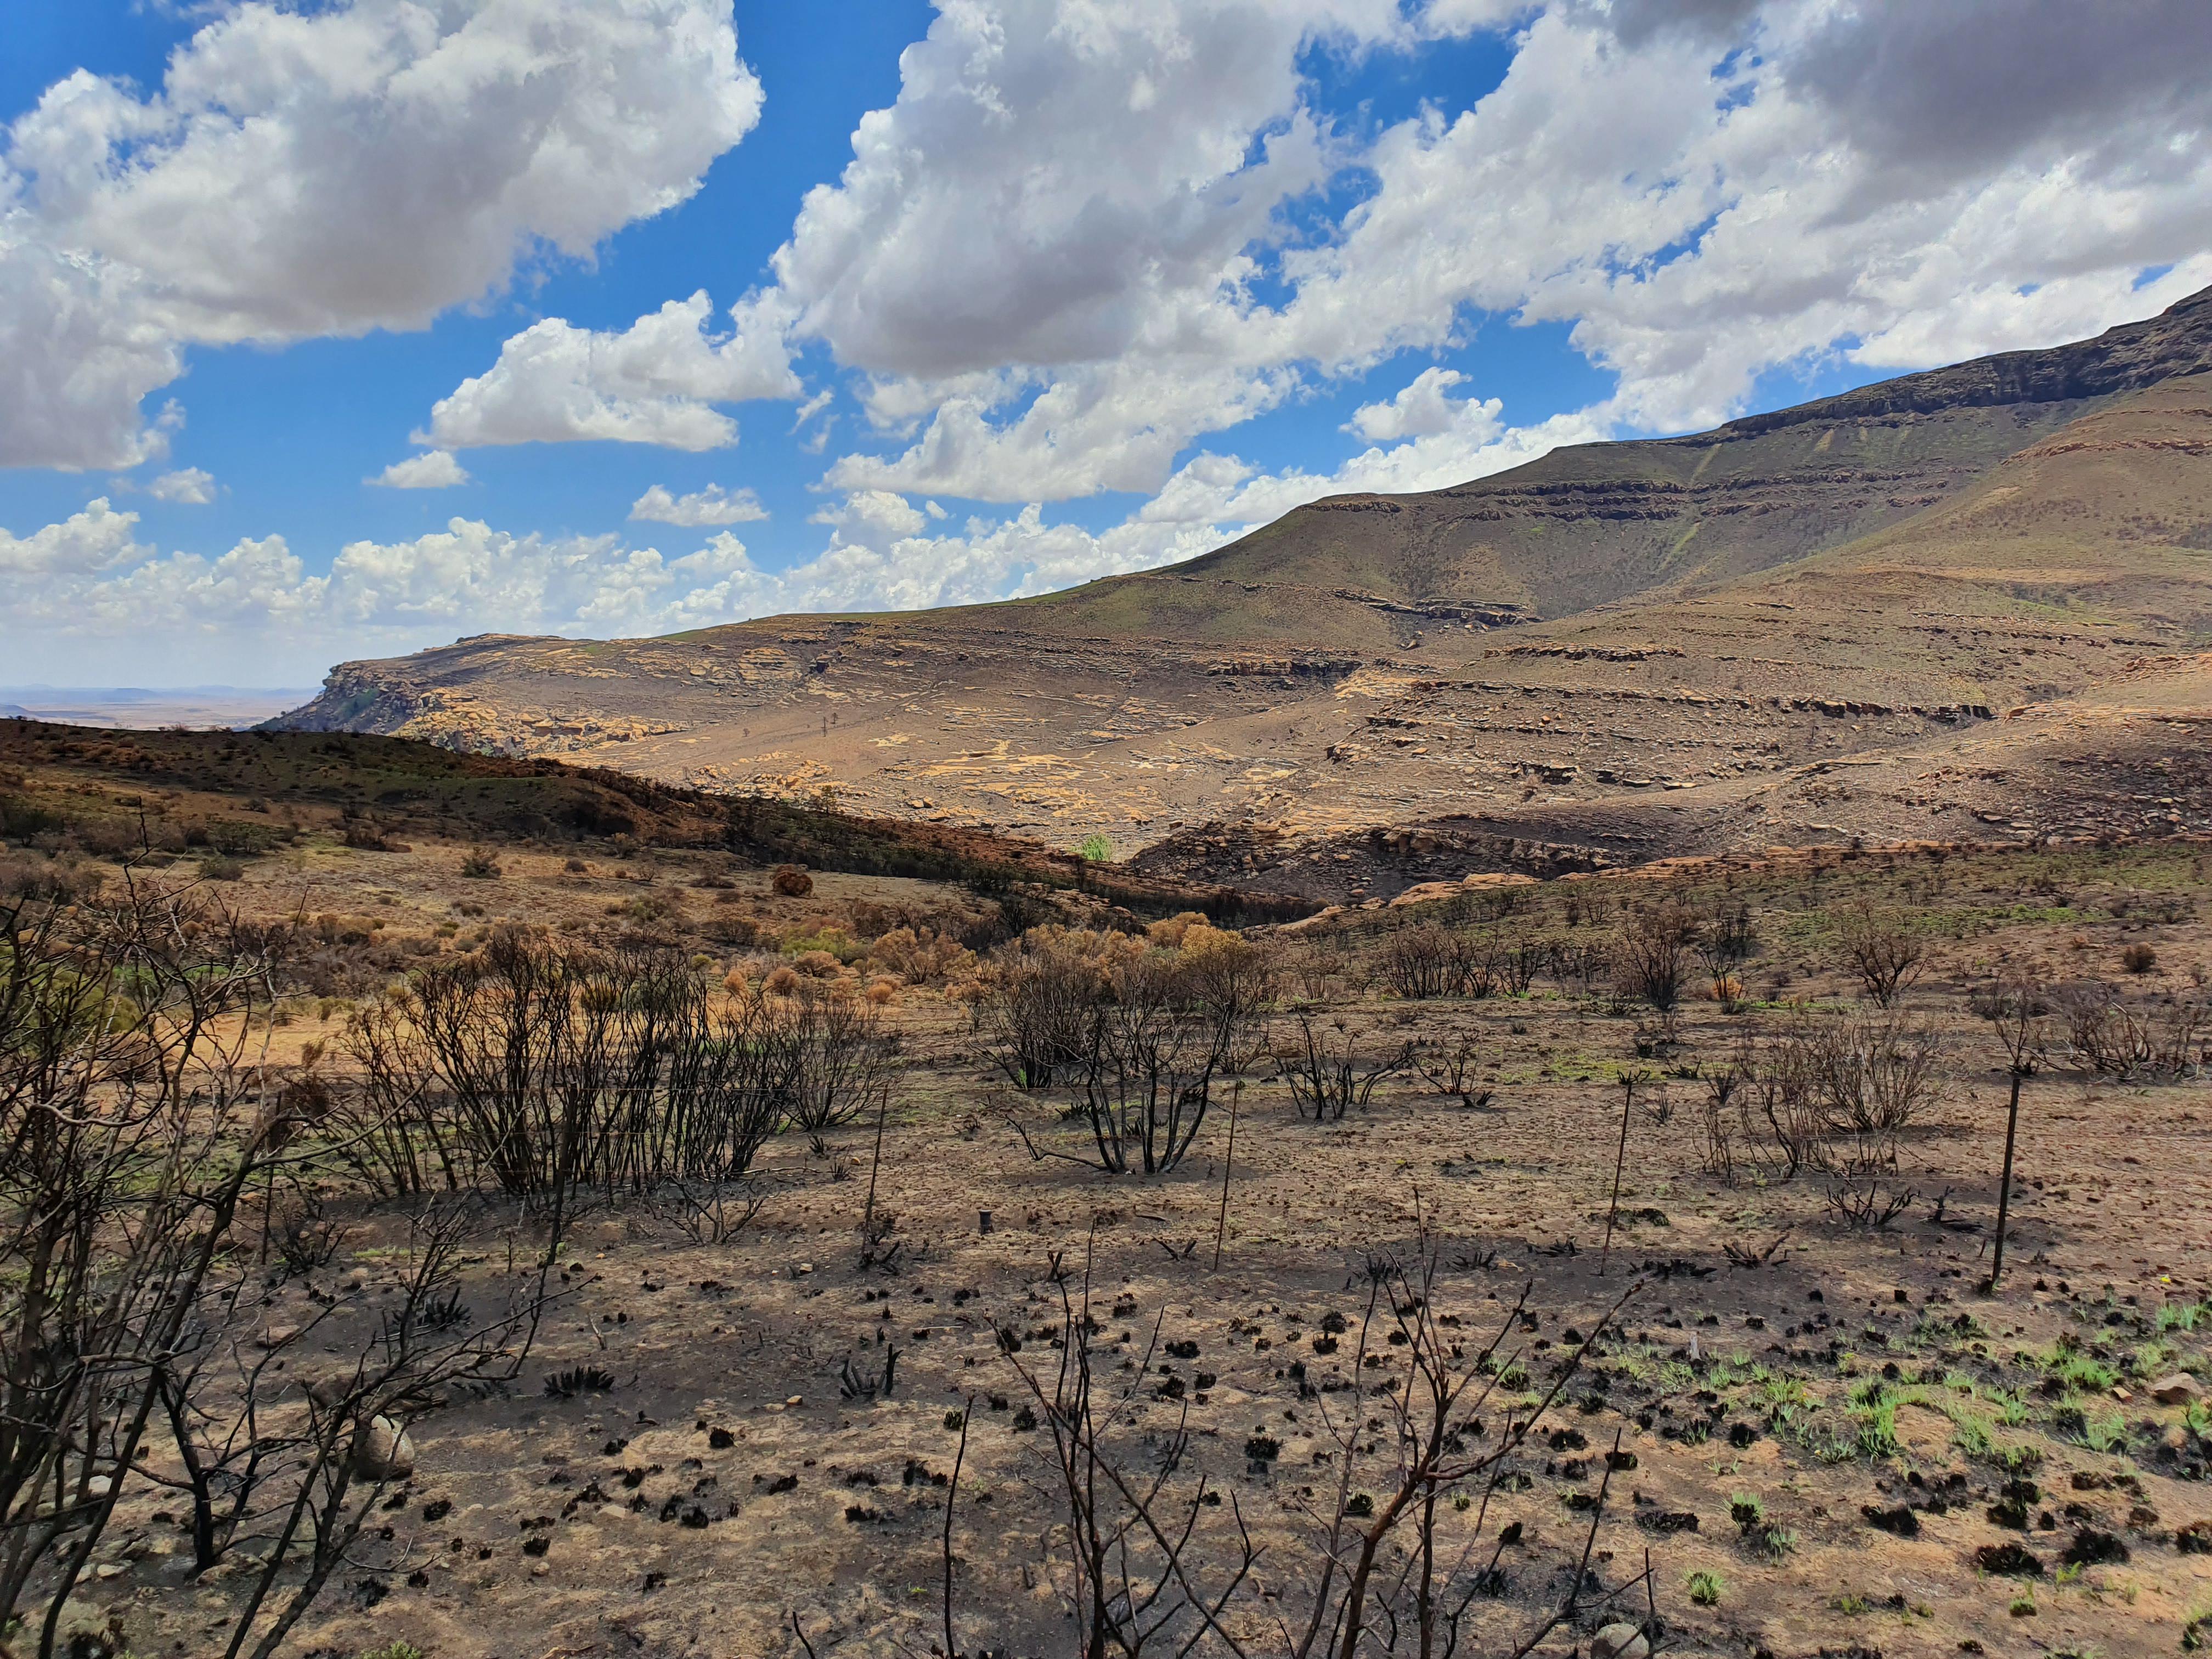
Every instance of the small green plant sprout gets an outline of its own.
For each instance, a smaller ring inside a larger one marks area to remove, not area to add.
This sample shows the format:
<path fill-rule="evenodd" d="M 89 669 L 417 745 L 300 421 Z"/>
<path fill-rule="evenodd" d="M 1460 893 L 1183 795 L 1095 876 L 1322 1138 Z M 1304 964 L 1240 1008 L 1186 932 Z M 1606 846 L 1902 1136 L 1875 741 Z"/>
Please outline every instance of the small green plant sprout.
<path fill-rule="evenodd" d="M 1114 849 L 1110 841 L 1103 833 L 1093 833 L 1084 839 L 1076 849 L 1079 856 L 1087 862 L 1109 862 L 1112 860 Z"/>
<path fill-rule="evenodd" d="M 363 1651 L 359 1659 L 428 1659 L 428 1656 L 422 1650 L 404 1641 L 396 1639 L 374 1649 Z"/>
<path fill-rule="evenodd" d="M 2118 1411 L 2085 1415 L 2079 1437 L 2082 1444 L 2099 1453 L 2125 1453 L 2129 1444 L 2129 1435 L 2124 1414 Z"/>
<path fill-rule="evenodd" d="M 1718 1604 L 1722 1597 L 1723 1582 L 1720 1574 L 1711 1571 L 1700 1570 L 1691 1572 L 1687 1577 L 1687 1592 L 1692 1603 L 1701 1607 L 1711 1607 Z"/>
<path fill-rule="evenodd" d="M 2032 1593 L 2023 1592 L 2013 1598 L 2008 1607 L 2008 1614 L 2014 1618 L 2032 1618 L 2039 1616 L 2039 1609 Z"/>
<path fill-rule="evenodd" d="M 2156 1327 L 2161 1333 L 2176 1330 L 2194 1331 L 2205 1315 L 2208 1304 L 2199 1303 L 2166 1303 L 2160 1305 L 2156 1316 Z"/>
<path fill-rule="evenodd" d="M 1869 1603 L 1862 1596 L 1855 1593 L 1846 1593 L 1832 1599 L 1831 1607 L 1839 1614 L 1849 1617 L 1863 1615 L 1869 1610 Z"/>
<path fill-rule="evenodd" d="M 2212 1648 L 2212 1600 L 2207 1600 L 2199 1605 L 2184 1627 L 2179 1644 L 2184 1652 L 2203 1651 Z"/>
<path fill-rule="evenodd" d="M 1754 1495 L 1739 1492 L 1730 1496 L 1729 1512 L 1731 1519 L 1742 1534 L 1748 1535 L 1763 1521 L 1765 1514 L 1762 1501 Z"/>
<path fill-rule="evenodd" d="M 2053 1374 L 2066 1389 L 2075 1392 L 2100 1395 L 2109 1392 L 2118 1380 L 2116 1374 L 2108 1365 L 2086 1354 L 2074 1353 L 2063 1357 L 2053 1368 Z"/>

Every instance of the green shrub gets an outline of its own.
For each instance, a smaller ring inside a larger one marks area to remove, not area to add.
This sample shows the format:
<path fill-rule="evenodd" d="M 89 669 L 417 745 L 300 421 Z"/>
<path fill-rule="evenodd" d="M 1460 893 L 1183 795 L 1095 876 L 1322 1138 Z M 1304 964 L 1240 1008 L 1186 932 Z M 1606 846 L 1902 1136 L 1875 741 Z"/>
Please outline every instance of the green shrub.
<path fill-rule="evenodd" d="M 1109 862 L 1113 857 L 1113 847 L 1109 838 L 1102 833 L 1095 833 L 1084 839 L 1076 850 L 1079 856 L 1088 862 Z"/>

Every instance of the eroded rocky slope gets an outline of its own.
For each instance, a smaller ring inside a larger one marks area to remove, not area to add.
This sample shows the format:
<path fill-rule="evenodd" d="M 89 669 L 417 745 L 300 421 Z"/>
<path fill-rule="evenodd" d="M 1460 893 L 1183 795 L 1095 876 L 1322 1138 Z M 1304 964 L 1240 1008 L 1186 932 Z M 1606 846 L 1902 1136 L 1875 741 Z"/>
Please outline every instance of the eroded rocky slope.
<path fill-rule="evenodd" d="M 2207 820 L 2203 778 L 2160 774 L 2157 763 L 2201 749 L 2212 684 L 2212 293 L 2091 343 L 1961 364 L 1680 439 L 1565 449 L 1508 474 L 1425 495 L 1325 500 L 1190 563 L 1027 601 L 919 614 L 777 618 L 648 641 L 483 637 L 397 661 L 347 663 L 289 724 L 420 736 L 455 748 L 578 759 L 716 789 L 834 794 L 863 811 L 1012 830 L 1069 846 L 1094 835 L 1163 870 L 1354 896 L 1469 869 L 1547 871 L 1765 842 L 2146 833 Z"/>

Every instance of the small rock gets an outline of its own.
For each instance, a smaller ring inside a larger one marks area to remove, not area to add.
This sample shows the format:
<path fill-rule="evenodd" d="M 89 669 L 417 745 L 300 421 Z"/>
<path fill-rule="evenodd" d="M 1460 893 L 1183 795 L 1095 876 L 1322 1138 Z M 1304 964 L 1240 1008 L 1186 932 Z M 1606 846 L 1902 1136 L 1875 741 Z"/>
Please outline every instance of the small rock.
<path fill-rule="evenodd" d="M 1650 1646 L 1638 1625 L 1620 1622 L 1601 1627 L 1591 1638 L 1590 1648 L 1591 1659 L 1648 1659 Z"/>
<path fill-rule="evenodd" d="M 379 1481 L 405 1478 L 413 1473 L 416 1453 L 411 1439 L 399 1425 L 387 1417 L 374 1417 L 356 1434 L 353 1451 L 356 1473 L 363 1479 Z"/>
<path fill-rule="evenodd" d="M 109 1496 L 114 1487 L 111 1478 L 104 1475 L 94 1475 L 86 1483 L 87 1496 L 94 1500 L 104 1500 Z"/>
<path fill-rule="evenodd" d="M 787 1408 L 798 1408 L 803 1405 L 803 1396 L 794 1395 L 787 1398 L 785 1403 Z"/>
<path fill-rule="evenodd" d="M 2194 1377 L 2184 1372 L 2176 1372 L 2157 1381 L 2150 1386 L 2151 1397 L 2159 1403 L 2170 1406 L 2188 1404 L 2203 1398 L 2204 1390 Z"/>

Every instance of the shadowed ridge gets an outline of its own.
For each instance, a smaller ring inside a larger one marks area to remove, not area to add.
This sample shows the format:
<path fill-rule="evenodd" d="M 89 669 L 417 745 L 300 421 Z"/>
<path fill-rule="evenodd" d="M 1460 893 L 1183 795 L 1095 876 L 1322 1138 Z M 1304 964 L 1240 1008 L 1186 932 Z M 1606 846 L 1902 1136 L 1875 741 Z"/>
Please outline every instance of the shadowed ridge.
<path fill-rule="evenodd" d="M 2166 380 L 2212 370 L 2212 287 L 2180 300 L 2154 318 L 2116 326 L 2091 339 L 2052 348 L 2002 353 L 1885 381 L 1789 409 L 1743 417 L 1718 428 L 1714 437 L 1750 436 L 1812 422 L 1858 420 L 1952 409 L 2064 402 L 2140 389 Z"/>

